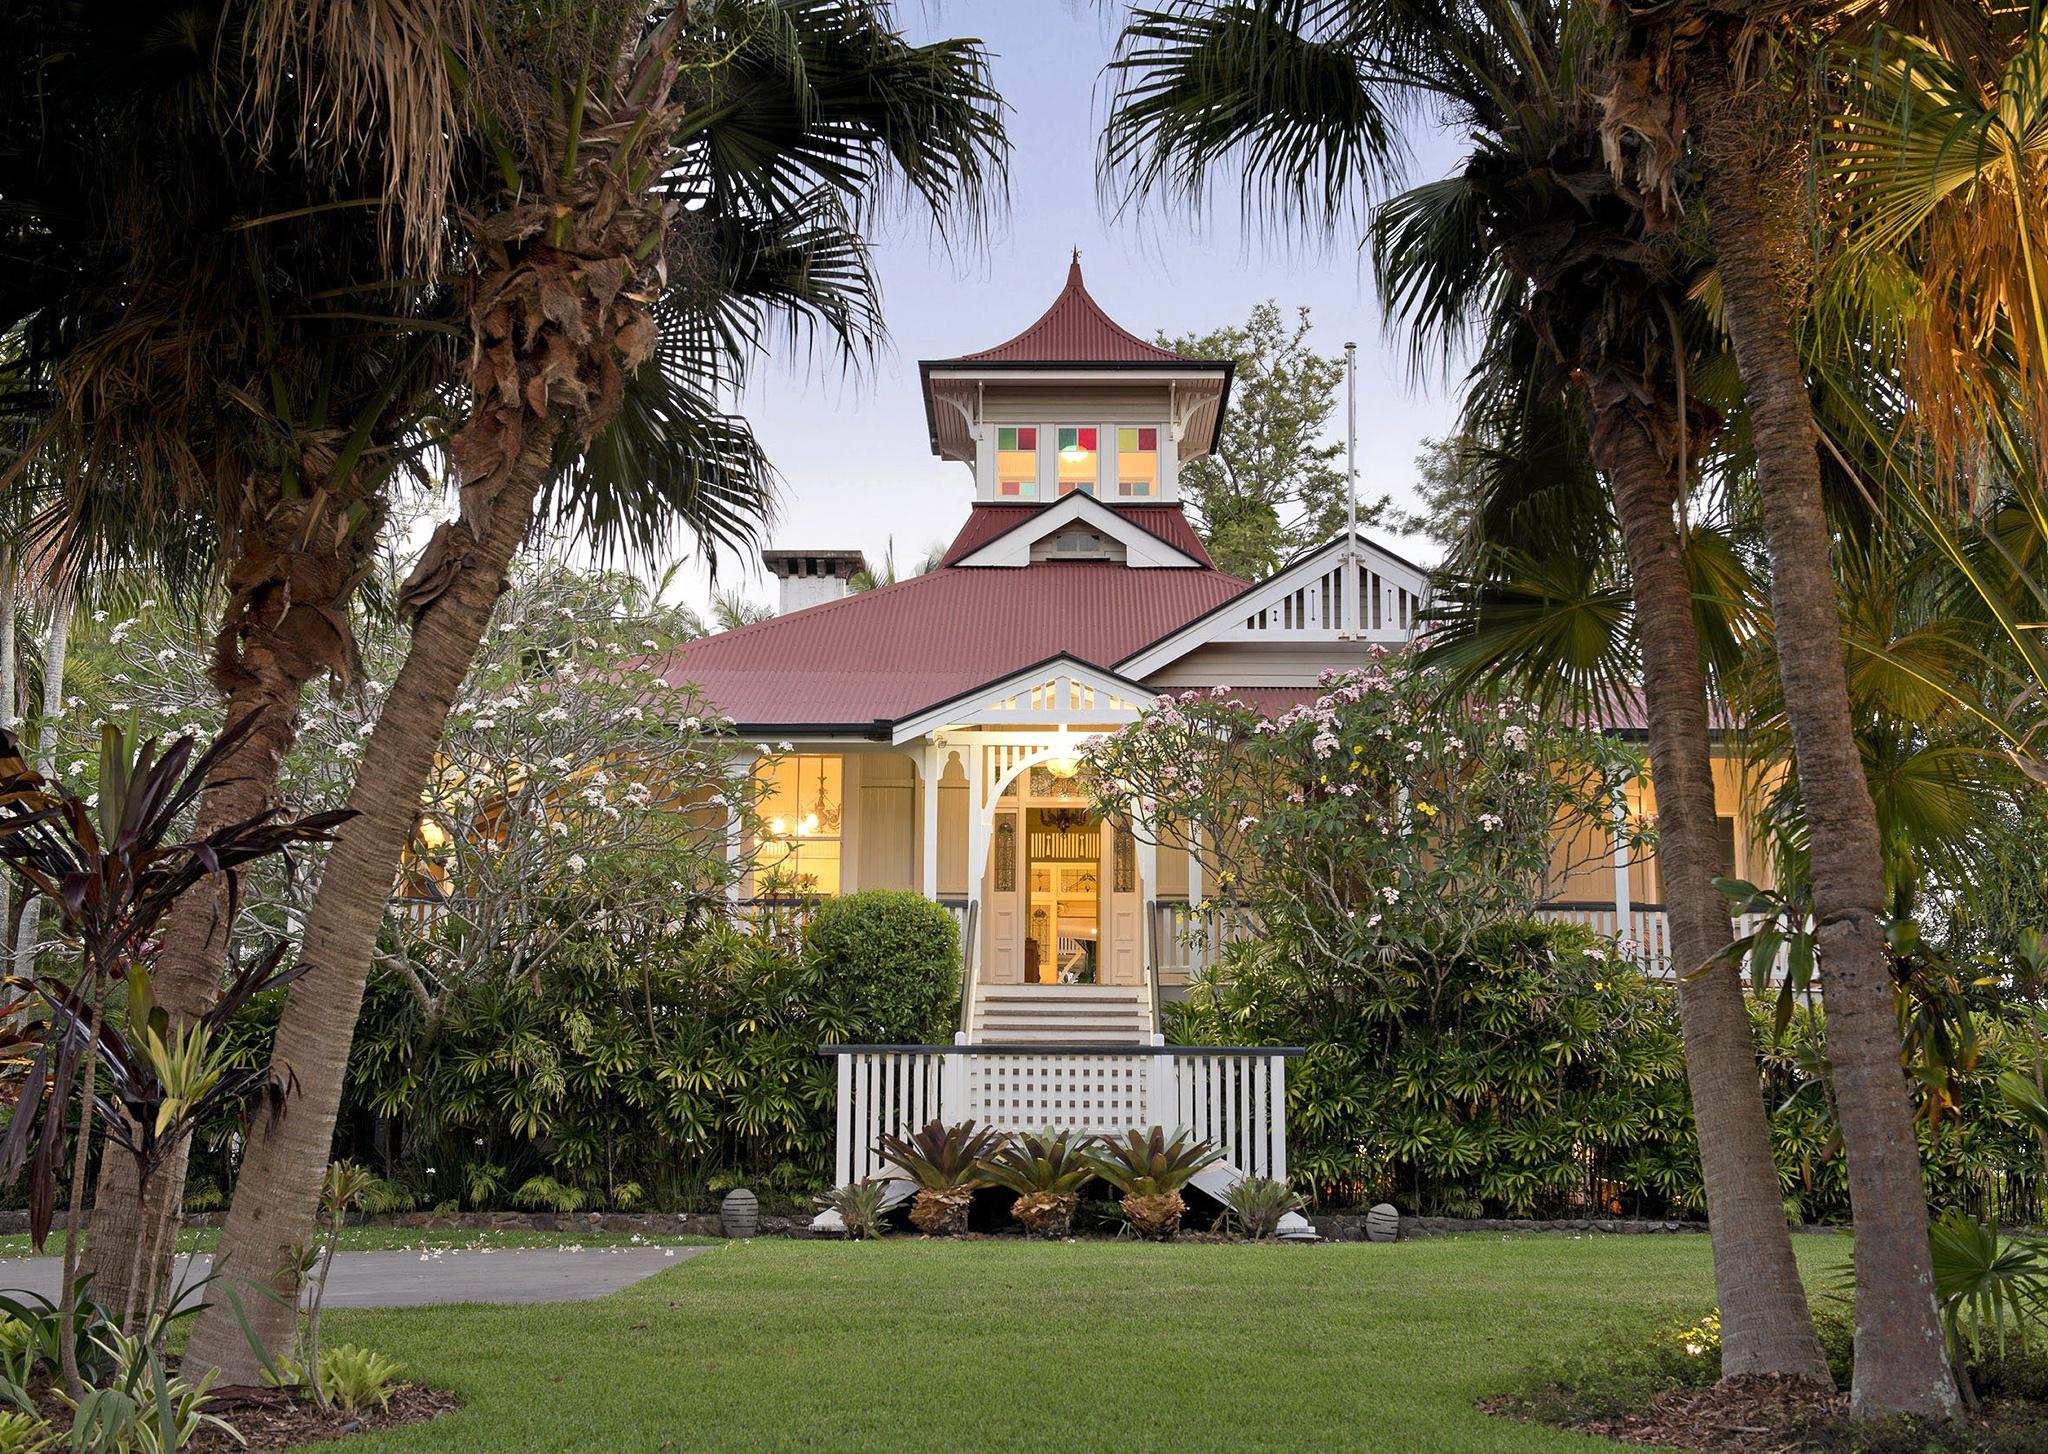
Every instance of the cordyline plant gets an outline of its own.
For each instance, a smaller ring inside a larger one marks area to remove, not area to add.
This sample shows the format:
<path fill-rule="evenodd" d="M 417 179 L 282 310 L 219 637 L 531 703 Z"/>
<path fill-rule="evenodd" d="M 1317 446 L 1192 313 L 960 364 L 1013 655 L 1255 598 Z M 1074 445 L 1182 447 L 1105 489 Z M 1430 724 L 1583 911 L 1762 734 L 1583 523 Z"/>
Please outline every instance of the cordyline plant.
<path fill-rule="evenodd" d="M 246 722 L 232 727 L 196 759 L 193 738 L 181 737 L 160 753 L 154 738 L 131 751 L 118 728 L 102 729 L 97 795 L 85 799 L 28 767 L 13 736 L 0 731 L 0 862 L 55 908 L 63 938 L 77 950 L 70 975 L 43 970 L 9 981 L 24 1001 L 44 1011 L 43 1035 L 17 1086 L 15 1115 L 0 1143 L 0 1179 L 28 1171 L 31 1238 L 40 1248 L 52 1225 L 60 1164 L 70 1141 L 71 1171 L 62 1312 L 74 1317 L 79 1237 L 92 1118 L 104 1122 L 109 1139 L 133 1156 L 143 1182 L 211 1115 L 260 1102 L 279 1112 L 290 1086 L 266 1067 L 234 1069 L 226 1056 L 220 1031 L 257 994 L 295 978 L 306 966 L 280 969 L 283 948 L 237 970 L 204 1013 L 174 1029 L 152 992 L 148 964 L 158 923 L 182 895 L 217 877 L 231 922 L 239 901 L 239 874 L 253 861 L 288 856 L 293 845 L 326 841 L 345 812 L 287 820 L 274 808 L 193 839 L 179 837 L 180 824 L 213 769 L 248 730 Z M 113 981 L 126 983 L 125 1015 L 110 1021 L 104 1012 Z M 79 1393 L 76 1366 L 67 1356 L 63 1379 L 74 1398 Z M 71 1133 L 69 1110 L 83 1070 L 76 1131 Z M 133 1292 L 123 1313 L 124 1328 L 136 1322 Z"/>
<path fill-rule="evenodd" d="M 1362 672 L 1322 673 L 1319 697 L 1270 720 L 1223 687 L 1160 697 L 1138 721 L 1088 745 L 1099 807 L 1145 840 L 1199 852 L 1217 906 L 1256 919 L 1265 939 L 1319 984 L 1408 953 L 1453 958 L 1489 925 L 1527 916 L 1559 876 L 1581 865 L 1553 859 L 1552 842 L 1579 843 L 1588 863 L 1606 859 L 1616 791 L 1640 772 L 1640 757 L 1619 742 L 1547 717 L 1525 702 L 1445 703 L 1443 676 L 1395 657 Z"/>

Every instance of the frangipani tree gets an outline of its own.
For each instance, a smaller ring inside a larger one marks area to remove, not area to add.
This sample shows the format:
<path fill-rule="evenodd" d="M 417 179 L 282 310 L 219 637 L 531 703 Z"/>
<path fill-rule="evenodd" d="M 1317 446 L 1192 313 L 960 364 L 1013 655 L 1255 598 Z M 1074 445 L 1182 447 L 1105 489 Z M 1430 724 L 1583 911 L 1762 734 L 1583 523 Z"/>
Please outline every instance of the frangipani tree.
<path fill-rule="evenodd" d="M 1221 687 L 1160 697 L 1138 722 L 1094 742 L 1087 750 L 1101 807 L 1150 843 L 1186 844 L 1192 826 L 1212 863 L 1218 900 L 1256 916 L 1262 937 L 1312 975 L 1373 964 L 1392 951 L 1457 955 L 1491 925 L 1530 914 L 1559 876 L 1580 865 L 1551 849 L 1555 838 L 1586 844 L 1588 857 L 1606 857 L 1616 792 L 1642 770 L 1640 756 L 1620 741 L 1517 701 L 1472 701 L 1462 709 L 1441 710 L 1442 677 L 1391 657 L 1363 672 L 1323 674 L 1321 695 L 1270 720 Z M 1648 830 L 1632 823 L 1631 842 L 1640 846 Z"/>

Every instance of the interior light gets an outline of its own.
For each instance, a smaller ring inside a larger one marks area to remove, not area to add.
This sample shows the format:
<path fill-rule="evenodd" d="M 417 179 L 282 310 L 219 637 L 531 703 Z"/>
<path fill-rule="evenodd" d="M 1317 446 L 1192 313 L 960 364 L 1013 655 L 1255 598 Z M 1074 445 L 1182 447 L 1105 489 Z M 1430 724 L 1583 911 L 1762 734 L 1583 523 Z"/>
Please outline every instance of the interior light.
<path fill-rule="evenodd" d="M 1078 464 L 1086 462 L 1090 453 L 1077 443 L 1059 449 L 1059 455 L 1062 460 L 1071 464 Z"/>
<path fill-rule="evenodd" d="M 1079 771 L 1081 764 L 1079 758 L 1067 751 L 1068 733 L 1066 725 L 1062 722 L 1057 729 L 1058 751 L 1044 763 L 1047 770 L 1054 778 L 1063 780 L 1072 778 Z"/>
<path fill-rule="evenodd" d="M 778 817 L 770 821 L 770 832 L 777 836 L 782 836 L 787 832 L 786 821 Z"/>
<path fill-rule="evenodd" d="M 800 833 L 815 833 L 819 824 L 818 816 L 814 813 L 807 815 L 800 826 Z"/>

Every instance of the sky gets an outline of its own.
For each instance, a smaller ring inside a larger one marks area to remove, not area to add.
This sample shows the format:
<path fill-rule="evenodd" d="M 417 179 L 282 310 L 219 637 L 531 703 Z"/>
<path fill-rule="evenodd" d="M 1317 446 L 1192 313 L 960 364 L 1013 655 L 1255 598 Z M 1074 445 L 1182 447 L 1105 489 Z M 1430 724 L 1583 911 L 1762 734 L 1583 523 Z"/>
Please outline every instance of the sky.
<path fill-rule="evenodd" d="M 1417 382 L 1374 306 L 1369 265 L 1353 237 L 1324 246 L 1247 237 L 1233 205 L 1194 220 L 1153 199 L 1115 216 L 1099 199 L 1096 162 L 1119 6 L 1039 0 L 909 0 L 899 17 L 913 40 L 975 35 L 988 45 L 1011 144 L 1007 205 L 984 235 L 943 243 L 919 219 L 893 219 L 873 235 L 888 341 L 870 368 L 851 378 L 813 359 L 777 358 L 762 366 L 740 405 L 783 479 L 778 511 L 765 536 L 773 547 L 860 548 L 877 565 L 892 544 L 900 568 L 909 569 L 932 544 L 949 541 L 967 515 L 973 491 L 968 467 L 930 454 L 919 390 L 918 360 L 957 355 L 1003 342 L 1035 320 L 1062 287 L 1071 250 L 1079 246 L 1086 285 L 1110 316 L 1137 334 L 1196 332 L 1243 321 L 1261 300 L 1311 308 L 1314 346 L 1335 356 L 1347 340 L 1358 343 L 1358 460 L 1361 501 L 1391 494 L 1398 505 L 1414 503 L 1415 460 L 1424 438 L 1448 432 L 1456 392 L 1440 375 Z M 778 584 L 754 560 L 721 562 L 719 584 L 772 605 Z M 1410 140 L 1415 180 L 1442 175 L 1455 159 L 1448 138 L 1425 130 Z M 700 562 L 679 570 L 674 593 L 701 607 L 711 590 Z M 1433 558 L 1428 544 L 1388 534 L 1386 543 L 1418 560 Z M 1341 401 L 1330 422 L 1337 440 L 1345 427 Z"/>

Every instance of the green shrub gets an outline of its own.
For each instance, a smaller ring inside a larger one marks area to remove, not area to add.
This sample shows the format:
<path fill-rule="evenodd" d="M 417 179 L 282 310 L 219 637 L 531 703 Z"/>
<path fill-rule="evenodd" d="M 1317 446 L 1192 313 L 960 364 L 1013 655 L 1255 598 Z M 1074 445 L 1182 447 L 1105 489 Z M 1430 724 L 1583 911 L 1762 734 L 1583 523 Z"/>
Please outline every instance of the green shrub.
<path fill-rule="evenodd" d="M 955 1026 L 960 992 L 959 932 L 951 915 L 941 906 L 907 891 L 871 890 L 820 902 L 804 932 L 805 951 L 812 973 L 844 988 L 847 1006 L 861 1030 L 855 1039 L 871 1043 L 934 1043 L 949 1039 Z"/>

